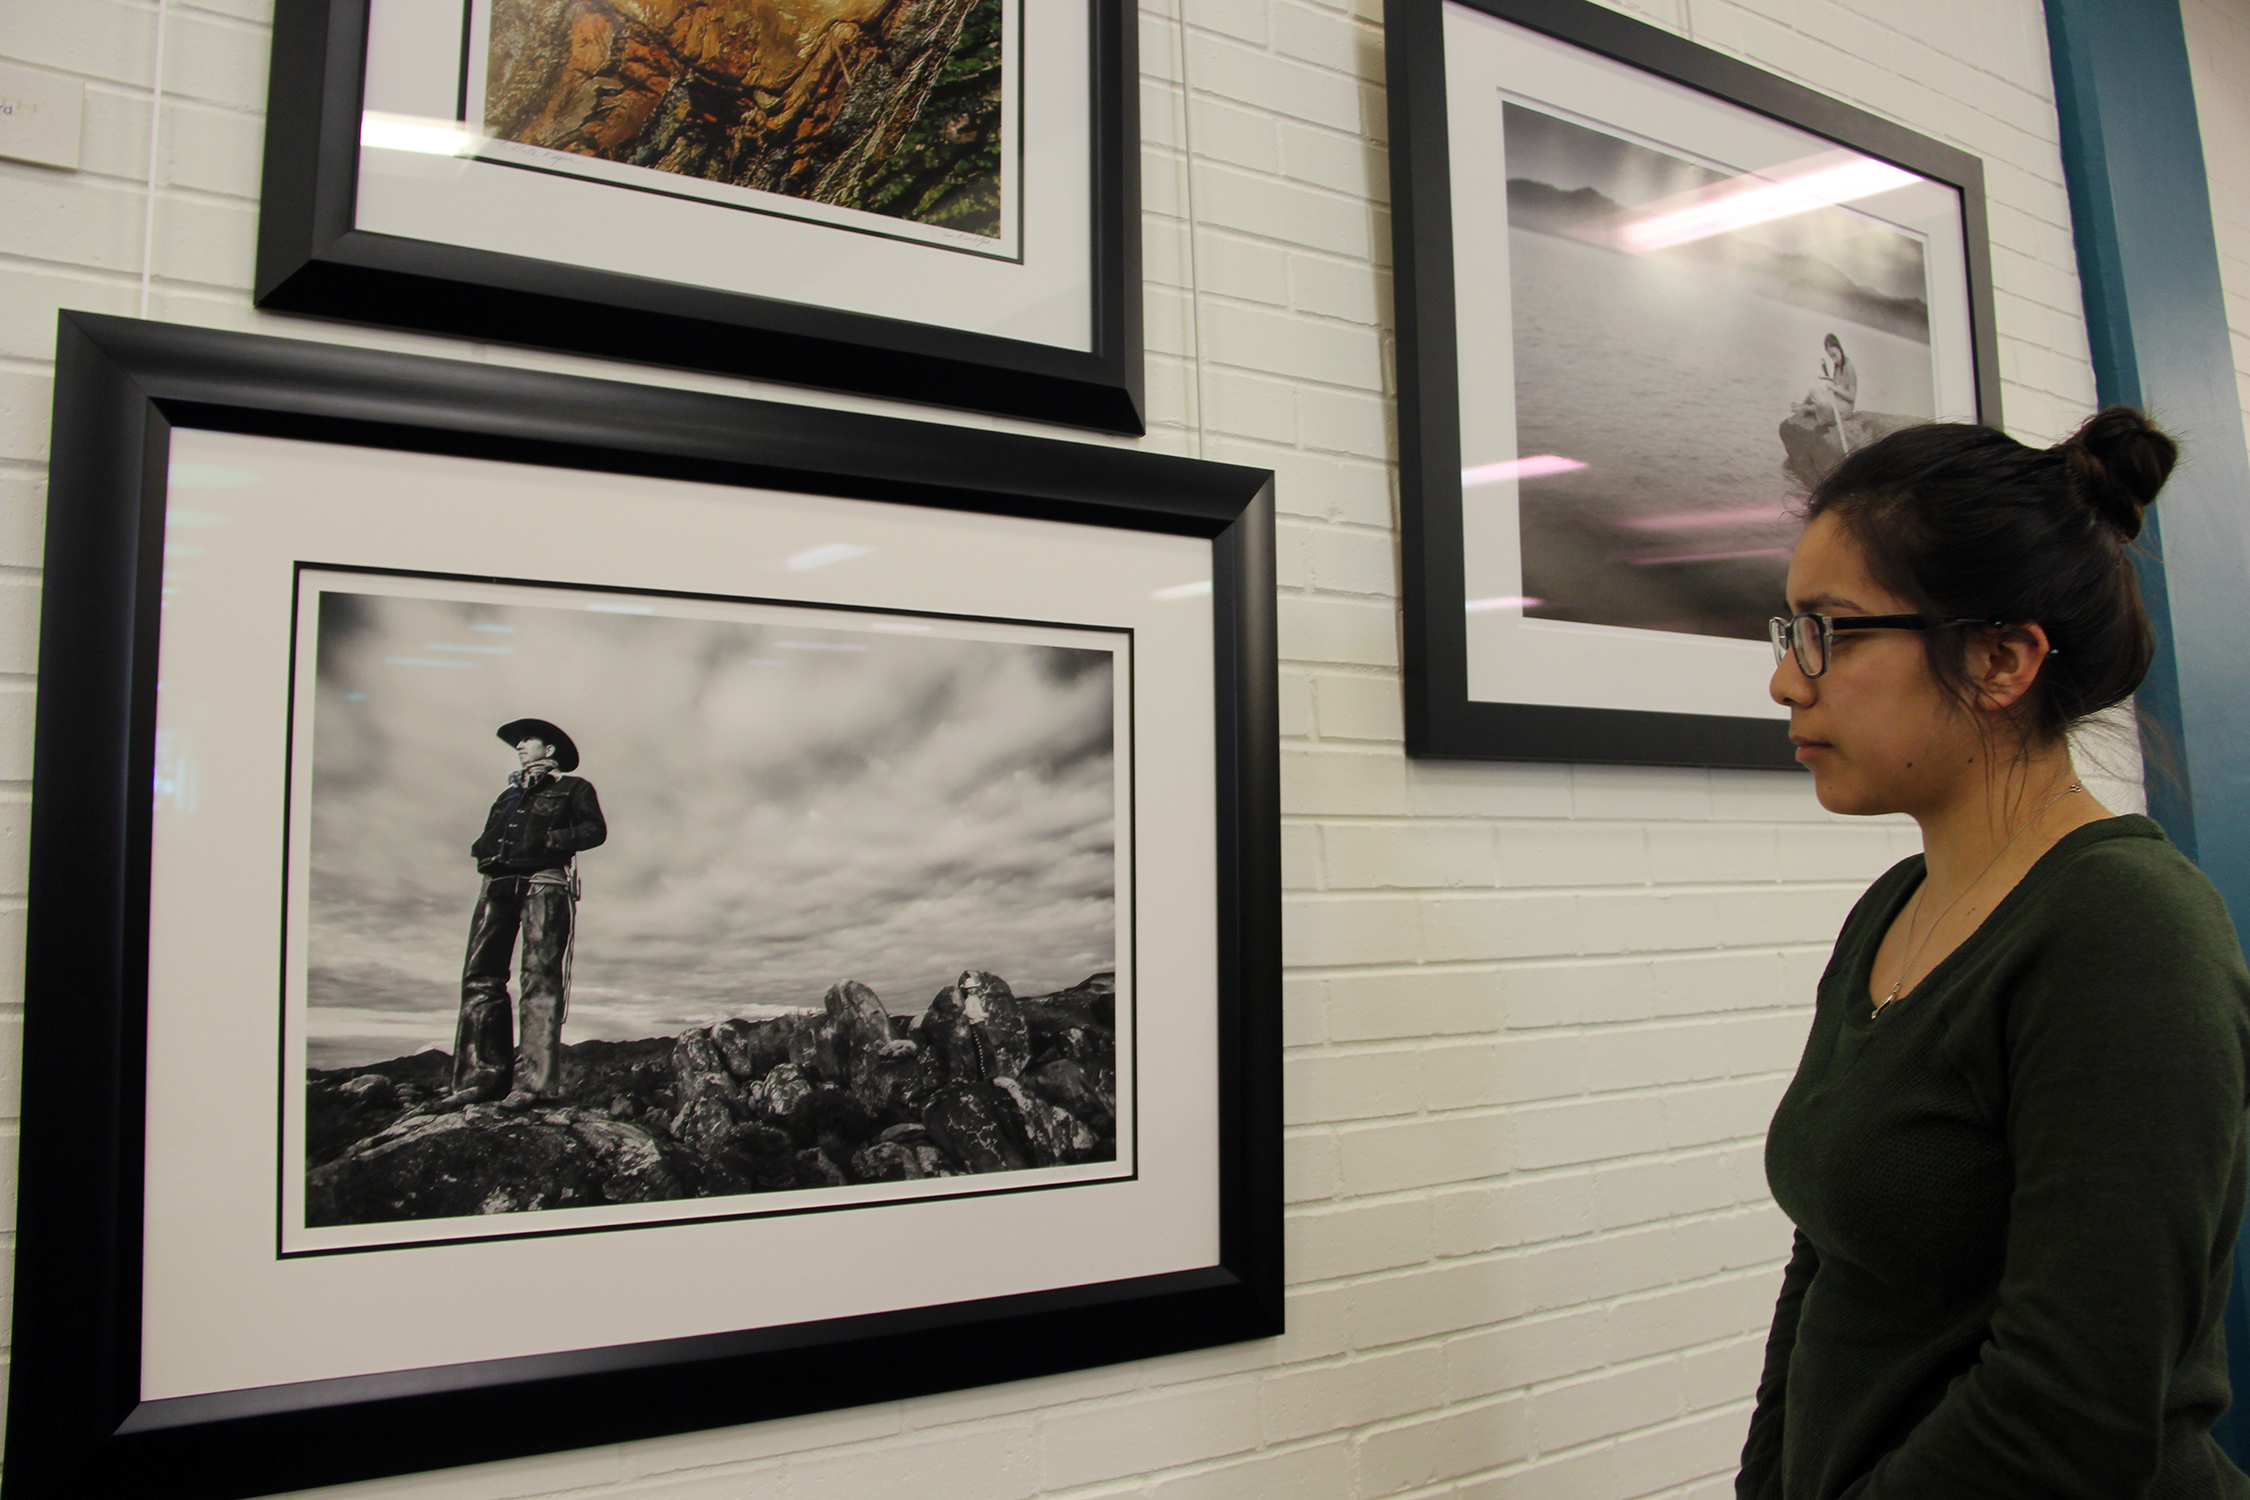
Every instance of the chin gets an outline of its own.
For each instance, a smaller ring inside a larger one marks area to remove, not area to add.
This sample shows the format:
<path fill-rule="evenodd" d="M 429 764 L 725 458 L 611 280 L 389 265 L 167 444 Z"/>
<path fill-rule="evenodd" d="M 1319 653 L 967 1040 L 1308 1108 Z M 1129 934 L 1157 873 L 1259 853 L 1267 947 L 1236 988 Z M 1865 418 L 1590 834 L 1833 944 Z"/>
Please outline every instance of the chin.
<path fill-rule="evenodd" d="M 1821 776 L 1815 773 L 1815 791 L 1817 800 L 1826 811 L 1846 816 L 1874 816 L 1899 810 L 1894 801 L 1877 795 L 1873 790 L 1853 783 L 1849 778 Z"/>

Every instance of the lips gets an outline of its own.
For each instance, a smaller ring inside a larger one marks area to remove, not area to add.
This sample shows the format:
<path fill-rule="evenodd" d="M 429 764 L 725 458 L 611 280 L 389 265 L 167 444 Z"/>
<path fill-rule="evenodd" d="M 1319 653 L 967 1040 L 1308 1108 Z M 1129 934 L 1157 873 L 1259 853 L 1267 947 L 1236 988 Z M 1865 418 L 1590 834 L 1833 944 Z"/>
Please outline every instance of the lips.
<path fill-rule="evenodd" d="M 1816 755 L 1833 747 L 1827 742 L 1819 741 L 1808 737 L 1792 734 L 1790 740 L 1795 749 L 1795 758 L 1800 762 L 1804 762 Z"/>

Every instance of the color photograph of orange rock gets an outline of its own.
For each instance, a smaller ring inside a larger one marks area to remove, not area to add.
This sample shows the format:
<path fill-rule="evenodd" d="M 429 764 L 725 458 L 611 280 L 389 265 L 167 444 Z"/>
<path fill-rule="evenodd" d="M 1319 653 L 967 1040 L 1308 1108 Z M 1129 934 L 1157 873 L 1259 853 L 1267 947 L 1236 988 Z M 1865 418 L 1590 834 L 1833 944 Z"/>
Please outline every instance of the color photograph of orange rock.
<path fill-rule="evenodd" d="M 495 0 L 490 7 L 483 128 L 497 140 L 990 237 L 1001 234 L 1004 6 L 1015 0 Z"/>

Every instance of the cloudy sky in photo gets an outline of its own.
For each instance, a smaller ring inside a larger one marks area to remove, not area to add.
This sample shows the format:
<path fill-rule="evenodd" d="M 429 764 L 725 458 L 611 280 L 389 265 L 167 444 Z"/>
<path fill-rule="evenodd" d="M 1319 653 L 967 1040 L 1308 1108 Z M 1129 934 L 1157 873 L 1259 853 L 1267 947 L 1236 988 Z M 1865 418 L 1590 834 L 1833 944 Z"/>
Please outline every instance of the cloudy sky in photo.
<path fill-rule="evenodd" d="M 894 1013 L 915 1014 L 963 967 L 991 969 L 1021 993 L 1045 993 L 1115 964 L 1117 825 L 1110 652 L 948 638 L 880 617 L 800 610 L 785 624 L 601 612 L 560 590 L 558 608 L 329 592 L 321 598 L 313 740 L 311 916 L 306 945 L 313 1066 L 337 1066 L 451 1046 L 462 954 L 479 882 L 468 850 L 516 760 L 494 730 L 516 716 L 546 717 L 575 739 L 610 826 L 607 844 L 579 858 L 584 885 L 567 1041 L 667 1035 L 726 1016 L 816 1006 L 828 985 L 850 977 L 871 985 Z"/>
<path fill-rule="evenodd" d="M 1504 106 L 1506 167 L 1510 178 L 1528 178 L 1567 191 L 1589 187 L 1622 206 L 1635 207 L 1730 180 L 1729 174 L 1511 101 Z M 1888 296 L 1922 298 L 1928 295 L 1922 244 L 1914 236 L 1847 206 L 1824 206 L 1728 231 L 1731 237 L 1758 242 L 1781 254 L 1809 256 L 1825 261 L 1865 287 Z"/>

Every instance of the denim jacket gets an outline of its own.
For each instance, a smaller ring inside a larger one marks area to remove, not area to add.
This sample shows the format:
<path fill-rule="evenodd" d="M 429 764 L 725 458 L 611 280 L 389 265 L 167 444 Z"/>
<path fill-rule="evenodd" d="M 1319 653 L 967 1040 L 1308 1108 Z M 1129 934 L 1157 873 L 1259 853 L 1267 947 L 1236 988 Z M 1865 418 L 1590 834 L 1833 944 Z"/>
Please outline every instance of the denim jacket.
<path fill-rule="evenodd" d="M 576 852 L 597 847 L 606 840 L 606 825 L 592 784 L 574 775 L 547 776 L 527 796 L 514 776 L 490 809 L 484 831 L 470 849 L 480 873 L 493 876 L 517 876 L 567 866 Z"/>

